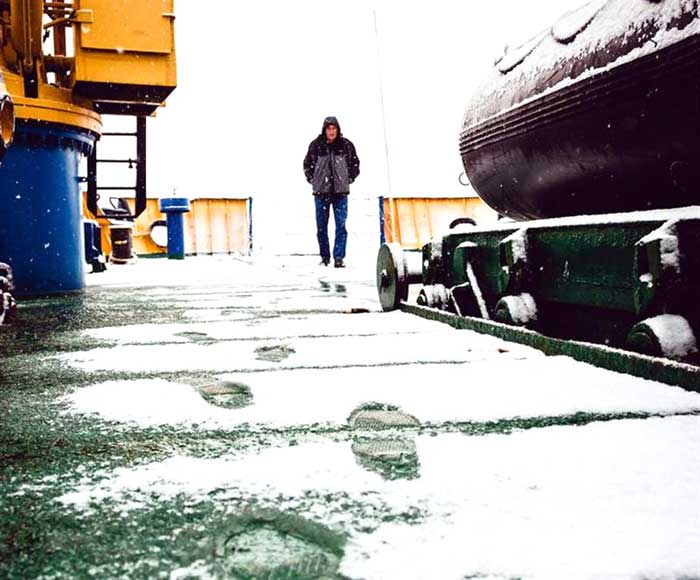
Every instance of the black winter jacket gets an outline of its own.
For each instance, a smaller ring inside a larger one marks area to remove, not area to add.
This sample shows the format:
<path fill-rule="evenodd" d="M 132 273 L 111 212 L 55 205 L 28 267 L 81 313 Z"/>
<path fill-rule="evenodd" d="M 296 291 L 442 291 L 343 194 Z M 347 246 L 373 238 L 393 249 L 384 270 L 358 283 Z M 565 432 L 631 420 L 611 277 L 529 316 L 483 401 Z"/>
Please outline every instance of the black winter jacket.
<path fill-rule="evenodd" d="M 306 179 L 312 186 L 314 193 L 327 194 L 348 194 L 349 186 L 360 173 L 360 162 L 354 146 L 351 141 L 342 136 L 338 122 L 334 117 L 328 117 L 324 122 L 321 134 L 311 142 L 303 164 Z M 326 127 L 331 124 L 336 125 L 338 129 L 338 137 L 331 143 L 327 143 L 325 135 Z"/>

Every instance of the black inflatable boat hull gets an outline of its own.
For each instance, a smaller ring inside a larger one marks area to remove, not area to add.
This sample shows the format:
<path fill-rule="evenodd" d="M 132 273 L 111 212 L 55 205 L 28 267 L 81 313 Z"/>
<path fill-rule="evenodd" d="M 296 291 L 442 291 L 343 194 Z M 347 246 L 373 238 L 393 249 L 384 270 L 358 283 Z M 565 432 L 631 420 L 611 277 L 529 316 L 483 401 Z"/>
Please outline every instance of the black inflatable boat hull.
<path fill-rule="evenodd" d="M 501 214 L 518 219 L 542 218 L 668 208 L 700 204 L 700 36 L 698 32 L 698 3 L 693 0 L 664 0 L 654 3 L 644 0 L 611 0 L 599 8 L 586 30 L 584 41 L 591 43 L 597 19 L 605 22 L 629 9 L 631 16 L 628 34 L 602 39 L 592 46 L 575 47 L 576 38 L 565 43 L 544 35 L 529 54 L 506 72 L 496 71 L 498 77 L 477 94 L 465 118 L 459 146 L 467 176 L 482 199 Z M 539 51 L 551 51 L 561 46 L 564 53 L 575 52 L 580 56 L 563 61 L 538 55 Z M 655 38 L 665 39 L 667 45 L 654 50 Z M 534 59 L 536 66 L 528 68 L 528 59 Z M 658 17 L 665 7 L 672 12 Z M 644 17 L 646 7 L 655 14 Z"/>

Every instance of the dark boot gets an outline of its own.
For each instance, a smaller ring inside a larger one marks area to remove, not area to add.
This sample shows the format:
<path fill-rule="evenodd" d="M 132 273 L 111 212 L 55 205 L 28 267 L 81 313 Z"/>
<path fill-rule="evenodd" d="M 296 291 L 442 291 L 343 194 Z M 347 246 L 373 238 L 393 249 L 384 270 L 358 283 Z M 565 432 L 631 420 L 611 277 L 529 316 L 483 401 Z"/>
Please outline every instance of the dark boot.
<path fill-rule="evenodd" d="M 343 259 L 335 259 L 335 260 L 334 264 L 335 268 L 345 268 L 345 264 Z"/>

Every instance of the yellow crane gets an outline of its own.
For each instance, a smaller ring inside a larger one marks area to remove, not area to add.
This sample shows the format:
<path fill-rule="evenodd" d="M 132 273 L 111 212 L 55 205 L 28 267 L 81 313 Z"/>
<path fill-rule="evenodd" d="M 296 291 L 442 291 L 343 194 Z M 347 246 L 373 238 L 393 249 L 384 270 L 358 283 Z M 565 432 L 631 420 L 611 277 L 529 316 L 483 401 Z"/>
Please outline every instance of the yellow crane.
<path fill-rule="evenodd" d="M 78 162 L 81 155 L 90 155 L 102 130 L 101 114 L 131 115 L 141 119 L 145 137 L 145 117 L 153 114 L 165 101 L 176 85 L 176 67 L 173 0 L 75 0 L 68 2 L 37 0 L 0 0 L 0 157 L 5 154 L 0 172 L 0 258 L 12 265 L 18 294 L 39 294 L 79 291 L 84 285 L 81 227 L 81 192 Z M 145 148 L 142 143 L 138 150 L 145 157 Z M 140 186 L 145 196 L 145 176 Z M 89 187 L 95 189 L 94 174 Z"/>

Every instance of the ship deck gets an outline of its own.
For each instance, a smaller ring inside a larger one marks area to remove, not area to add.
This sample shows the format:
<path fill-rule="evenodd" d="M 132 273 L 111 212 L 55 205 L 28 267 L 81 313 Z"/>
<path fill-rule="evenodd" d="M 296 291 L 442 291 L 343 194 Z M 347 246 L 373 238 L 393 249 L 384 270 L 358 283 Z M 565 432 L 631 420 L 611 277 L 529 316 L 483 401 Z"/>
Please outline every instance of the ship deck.
<path fill-rule="evenodd" d="M 402 313 L 379 312 L 371 262 L 345 270 L 321 269 L 311 257 L 256 258 L 202 257 L 181 262 L 153 258 L 88 276 L 89 286 L 83 294 L 22 302 L 14 325 L 0 328 L 0 577 L 460 578 L 696 577 L 700 555 L 700 394 L 596 368 L 565 357 L 548 357 L 537 350 Z"/>

